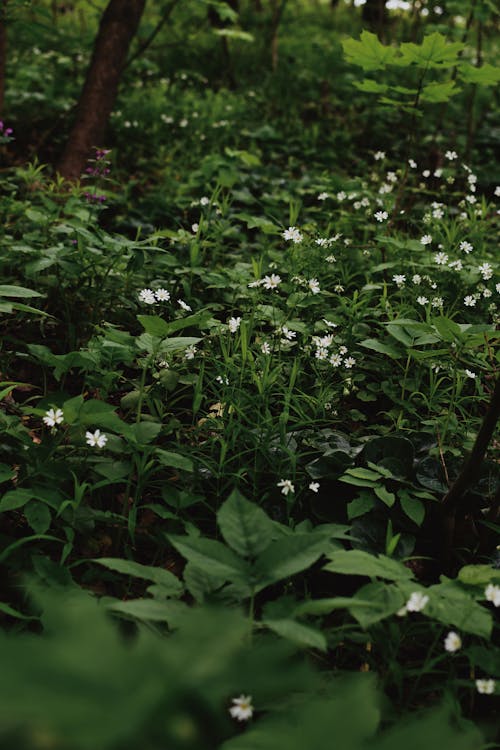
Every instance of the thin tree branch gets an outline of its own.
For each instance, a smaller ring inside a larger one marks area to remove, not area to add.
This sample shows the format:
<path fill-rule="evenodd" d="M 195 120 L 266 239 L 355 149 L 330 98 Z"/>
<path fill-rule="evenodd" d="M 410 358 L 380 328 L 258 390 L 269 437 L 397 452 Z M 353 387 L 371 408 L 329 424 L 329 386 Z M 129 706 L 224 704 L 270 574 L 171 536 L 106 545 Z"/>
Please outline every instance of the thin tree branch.
<path fill-rule="evenodd" d="M 134 54 L 129 57 L 124 66 L 123 70 L 127 69 L 130 65 L 146 51 L 152 43 L 169 18 L 175 7 L 178 4 L 179 0 L 172 0 L 166 7 L 160 20 L 149 36 L 146 39 L 139 47 Z"/>

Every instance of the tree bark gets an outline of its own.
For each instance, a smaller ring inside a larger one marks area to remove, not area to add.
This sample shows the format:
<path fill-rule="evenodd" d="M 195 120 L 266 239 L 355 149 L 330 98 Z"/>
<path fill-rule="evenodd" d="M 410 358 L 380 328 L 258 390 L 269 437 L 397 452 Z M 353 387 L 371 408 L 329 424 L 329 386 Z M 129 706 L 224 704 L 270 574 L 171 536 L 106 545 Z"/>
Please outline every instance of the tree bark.
<path fill-rule="evenodd" d="M 8 0 L 3 0 L 0 12 L 0 115 L 3 114 L 5 91 L 6 62 L 7 54 L 7 20 L 6 16 L 7 12 L 6 8 Z"/>
<path fill-rule="evenodd" d="M 87 76 L 76 109 L 75 120 L 61 158 L 57 166 L 57 171 L 67 180 L 77 180 L 83 172 L 92 147 L 102 147 L 107 125 L 118 91 L 121 76 L 132 40 L 137 31 L 144 8 L 146 0 L 110 0 L 101 19 Z"/>

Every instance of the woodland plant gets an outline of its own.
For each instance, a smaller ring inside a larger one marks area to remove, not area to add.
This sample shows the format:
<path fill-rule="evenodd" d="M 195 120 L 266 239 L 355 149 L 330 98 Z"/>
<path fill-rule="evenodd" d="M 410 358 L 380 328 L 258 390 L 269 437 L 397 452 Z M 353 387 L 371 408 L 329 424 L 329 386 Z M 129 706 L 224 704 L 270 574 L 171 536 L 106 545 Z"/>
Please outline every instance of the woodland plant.
<path fill-rule="evenodd" d="M 266 97 L 296 65 L 287 52 L 303 45 L 304 28 L 316 28 L 321 51 L 326 31 L 302 9 L 284 7 L 276 71 L 259 86 L 237 61 L 253 53 L 240 22 L 257 23 L 259 9 L 209 3 L 224 15 L 222 29 L 239 88 L 212 90 L 201 63 L 210 30 L 203 28 L 191 71 L 164 71 L 172 30 L 161 27 L 140 60 L 146 83 L 123 92 L 111 121 L 112 151 L 97 143 L 79 183 L 69 186 L 35 161 L 6 170 L 2 188 L 0 401 L 0 539 L 2 639 L 0 747 L 122 750 L 292 748 L 341 746 L 354 749 L 438 746 L 478 750 L 498 743 L 500 573 L 499 569 L 498 336 L 500 281 L 496 259 L 500 190 L 498 175 L 473 150 L 485 90 L 499 80 L 497 67 L 471 63 L 470 29 L 491 24 L 489 9 L 449 31 L 432 14 L 423 36 L 401 9 L 383 41 L 366 29 L 357 40 L 336 32 L 330 58 L 340 81 L 332 97 L 314 69 L 315 47 L 307 48 L 311 63 L 281 96 Z M 438 127 L 468 101 L 473 112 L 460 132 Z M 330 135 L 332 107 L 353 129 Z M 346 25 L 358 10 L 341 6 L 337 18 Z M 189 27 L 187 4 L 176 21 L 179 33 Z M 370 116 L 374 124 L 362 146 L 357 139 Z M 342 155 L 333 146 L 341 137 L 349 144 Z M 145 10 L 153 31 L 161 19 Z"/>

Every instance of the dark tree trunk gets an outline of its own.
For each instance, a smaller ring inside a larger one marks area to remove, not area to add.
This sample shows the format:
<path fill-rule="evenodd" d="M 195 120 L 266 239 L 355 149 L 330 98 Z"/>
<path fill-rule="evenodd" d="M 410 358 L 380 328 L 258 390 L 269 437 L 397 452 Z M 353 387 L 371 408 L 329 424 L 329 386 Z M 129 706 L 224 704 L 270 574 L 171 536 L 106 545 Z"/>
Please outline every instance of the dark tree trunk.
<path fill-rule="evenodd" d="M 5 91 L 6 61 L 7 53 L 7 23 L 6 12 L 7 0 L 0 0 L 1 4 L 0 15 L 0 115 L 3 114 Z"/>
<path fill-rule="evenodd" d="M 382 31 L 387 22 L 388 18 L 387 10 L 385 6 L 385 0 L 367 0 L 362 9 L 362 20 L 369 28 L 375 31 Z"/>
<path fill-rule="evenodd" d="M 57 170 L 65 179 L 76 180 L 82 173 L 93 146 L 102 146 L 108 121 L 117 95 L 121 74 L 125 64 L 131 42 L 138 28 L 146 0 L 110 0 L 101 20 L 84 86 L 76 108 L 75 120 L 62 156 L 57 166 Z"/>

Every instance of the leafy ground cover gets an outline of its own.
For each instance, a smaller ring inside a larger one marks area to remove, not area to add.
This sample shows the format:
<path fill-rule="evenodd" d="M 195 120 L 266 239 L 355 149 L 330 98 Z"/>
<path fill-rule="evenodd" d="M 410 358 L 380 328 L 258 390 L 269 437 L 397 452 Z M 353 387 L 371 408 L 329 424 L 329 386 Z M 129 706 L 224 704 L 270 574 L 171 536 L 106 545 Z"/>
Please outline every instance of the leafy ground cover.
<path fill-rule="evenodd" d="M 97 144 L 79 183 L 67 185 L 33 155 L 49 161 L 64 140 L 67 108 L 77 94 L 78 72 L 89 56 L 96 19 L 88 6 L 77 37 L 74 11 L 52 28 L 41 3 L 29 24 L 20 9 L 12 21 L 20 39 L 6 93 L 13 117 L 2 126 L 1 377 L 0 619 L 3 678 L 0 684 L 0 743 L 5 748 L 88 750 L 327 748 L 422 748 L 424 744 L 465 750 L 498 747 L 500 661 L 498 615 L 500 605 L 498 415 L 498 244 L 500 177 L 492 156 L 498 144 L 495 8 L 430 8 L 428 15 L 395 11 L 382 39 L 362 28 L 356 8 L 308 7 L 304 2 L 284 14 L 277 68 L 269 71 L 265 13 L 248 6 L 231 19 L 230 47 L 219 47 L 221 35 L 205 24 L 206 7 L 182 7 L 163 36 L 127 69 L 107 144 Z M 482 452 L 475 438 L 490 429 Z M 155 9 L 144 20 L 154 28 Z"/>

